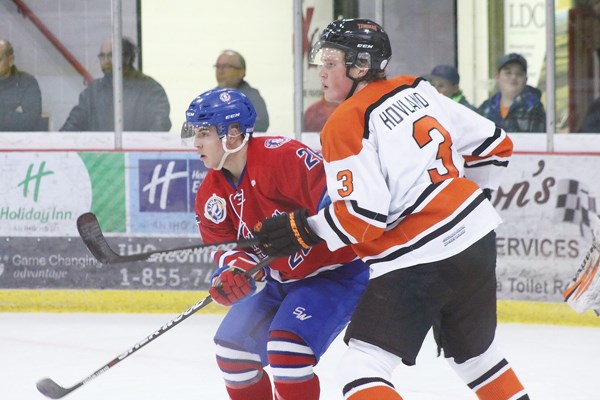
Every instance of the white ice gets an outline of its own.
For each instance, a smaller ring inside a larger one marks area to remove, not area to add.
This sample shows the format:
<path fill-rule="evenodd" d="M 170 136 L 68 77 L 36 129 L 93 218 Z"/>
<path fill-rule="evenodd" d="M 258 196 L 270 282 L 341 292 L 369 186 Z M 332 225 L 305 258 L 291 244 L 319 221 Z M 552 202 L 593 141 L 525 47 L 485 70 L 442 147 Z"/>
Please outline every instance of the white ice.
<path fill-rule="evenodd" d="M 82 380 L 176 316 L 168 314 L 140 314 L 0 313 L 0 400 L 29 400 L 46 399 L 36 389 L 35 382 L 48 376 L 65 388 Z M 227 399 L 219 371 L 215 363 L 212 336 L 222 316 L 200 313 L 178 325 L 110 369 L 65 397 L 69 400 L 172 400 Z M 600 400 L 600 328 L 569 327 L 548 325 L 500 324 L 497 335 L 498 343 L 534 400 Z M 429 335 L 414 367 L 401 366 L 395 372 L 393 381 L 405 400 L 449 400 L 476 399 L 453 372 L 443 358 L 437 358 L 435 344 Z M 322 384 L 322 399 L 341 399 L 341 392 L 335 380 L 336 365 L 345 347 L 339 336 L 316 369 Z"/>

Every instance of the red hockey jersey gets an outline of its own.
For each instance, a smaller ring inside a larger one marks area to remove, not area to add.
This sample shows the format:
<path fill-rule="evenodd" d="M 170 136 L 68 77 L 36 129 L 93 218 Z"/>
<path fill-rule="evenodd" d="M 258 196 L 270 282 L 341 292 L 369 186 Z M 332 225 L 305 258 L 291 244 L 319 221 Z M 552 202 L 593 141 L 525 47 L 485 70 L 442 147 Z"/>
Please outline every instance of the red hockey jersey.
<path fill-rule="evenodd" d="M 300 208 L 306 208 L 310 215 L 316 214 L 320 205 L 328 203 L 326 188 L 326 182 L 321 155 L 295 140 L 282 137 L 254 137 L 248 142 L 247 163 L 237 186 L 224 170 L 210 170 L 200 187 L 196 196 L 195 207 L 196 216 L 203 241 L 208 243 L 252 237 L 252 228 L 259 222 L 278 213 L 287 212 Z M 272 277 L 281 281 L 295 280 L 316 274 L 320 271 L 335 268 L 356 258 L 352 249 L 348 247 L 332 252 L 322 243 L 306 251 L 284 258 L 279 258 L 270 265 Z M 230 256 L 235 258 L 237 251 L 215 253 L 215 262 L 220 266 L 227 265 Z"/>

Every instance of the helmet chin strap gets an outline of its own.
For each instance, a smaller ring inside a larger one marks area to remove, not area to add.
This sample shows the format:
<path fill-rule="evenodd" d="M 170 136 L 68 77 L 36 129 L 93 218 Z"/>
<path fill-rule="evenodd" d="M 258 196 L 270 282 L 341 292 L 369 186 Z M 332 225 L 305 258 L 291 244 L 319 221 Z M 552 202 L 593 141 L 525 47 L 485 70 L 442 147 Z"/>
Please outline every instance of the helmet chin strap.
<path fill-rule="evenodd" d="M 353 81 L 352 87 L 351 88 L 348 94 L 345 99 L 347 99 L 351 97 L 354 93 L 356 91 L 357 87 L 361 81 L 362 82 L 365 79 L 366 75 L 361 78 L 354 78 L 350 76 L 350 72 L 351 68 L 354 68 L 354 66 L 348 66 L 346 69 L 346 76 Z"/>
<path fill-rule="evenodd" d="M 237 147 L 233 149 L 228 148 L 226 143 L 228 135 L 224 135 L 221 139 L 221 141 L 224 152 L 219 164 L 215 169 L 216 170 L 221 170 L 225 162 L 227 157 L 231 154 L 235 153 L 242 149 L 245 146 L 249 139 L 250 135 L 246 134 L 241 144 Z"/>

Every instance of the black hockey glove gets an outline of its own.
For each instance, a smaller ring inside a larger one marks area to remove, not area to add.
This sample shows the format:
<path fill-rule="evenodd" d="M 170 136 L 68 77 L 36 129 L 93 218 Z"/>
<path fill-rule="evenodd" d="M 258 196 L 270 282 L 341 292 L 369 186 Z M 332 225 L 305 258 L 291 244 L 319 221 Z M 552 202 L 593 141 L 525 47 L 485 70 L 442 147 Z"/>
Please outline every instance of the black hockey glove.
<path fill-rule="evenodd" d="M 323 240 L 310 229 L 307 220 L 307 209 L 300 209 L 290 213 L 285 213 L 266 219 L 261 223 L 257 224 L 254 229 L 254 236 L 261 241 L 260 248 L 264 253 L 271 256 L 280 257 L 293 254 L 302 249 L 307 249 Z"/>

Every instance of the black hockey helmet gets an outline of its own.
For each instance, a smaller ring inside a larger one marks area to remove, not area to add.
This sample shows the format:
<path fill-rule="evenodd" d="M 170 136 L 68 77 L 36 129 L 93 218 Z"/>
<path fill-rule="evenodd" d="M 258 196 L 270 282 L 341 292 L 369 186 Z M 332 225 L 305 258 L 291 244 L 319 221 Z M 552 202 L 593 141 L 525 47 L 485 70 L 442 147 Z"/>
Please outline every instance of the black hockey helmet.
<path fill-rule="evenodd" d="M 314 64 L 320 64 L 320 51 L 324 48 L 336 48 L 345 52 L 346 58 L 346 65 L 364 68 L 377 72 L 385 70 L 392 54 L 389 37 L 380 25 L 368 19 L 341 19 L 332 22 L 325 28 L 318 42 L 313 46 L 309 59 L 309 63 Z"/>

